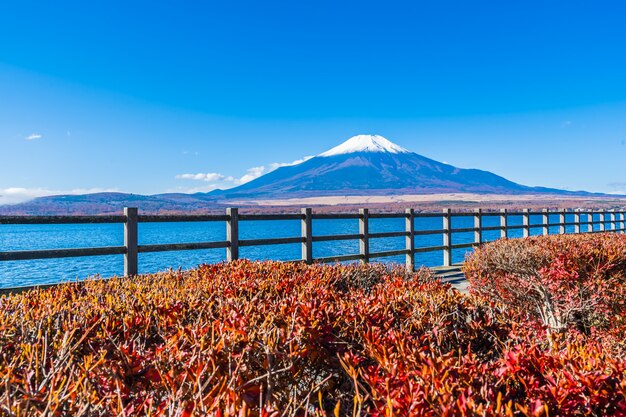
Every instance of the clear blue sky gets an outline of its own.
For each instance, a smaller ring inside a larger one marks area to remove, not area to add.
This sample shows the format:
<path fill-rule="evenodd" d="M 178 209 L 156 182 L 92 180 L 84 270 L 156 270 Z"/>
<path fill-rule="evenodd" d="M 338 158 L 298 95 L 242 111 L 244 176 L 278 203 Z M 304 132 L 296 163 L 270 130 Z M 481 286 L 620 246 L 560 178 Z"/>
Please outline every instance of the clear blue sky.
<path fill-rule="evenodd" d="M 380 134 L 410 150 L 458 166 L 486 169 L 525 184 L 626 194 L 626 3 L 619 1 L 569 1 L 341 2 L 333 1 L 133 2 L 3 2 L 0 6 L 0 196 L 0 203 L 46 193 L 111 189 L 139 193 L 204 190 L 236 184 L 241 179 L 328 149 L 358 133 Z"/>

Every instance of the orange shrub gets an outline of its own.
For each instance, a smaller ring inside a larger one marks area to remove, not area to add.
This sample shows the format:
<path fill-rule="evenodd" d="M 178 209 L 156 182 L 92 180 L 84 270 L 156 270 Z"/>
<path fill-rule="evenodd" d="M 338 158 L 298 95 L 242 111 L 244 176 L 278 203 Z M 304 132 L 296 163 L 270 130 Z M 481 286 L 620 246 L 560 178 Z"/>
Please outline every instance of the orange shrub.
<path fill-rule="evenodd" d="M 462 294 L 433 280 L 426 270 L 408 276 L 403 270 L 374 266 L 329 266 L 240 261 L 226 264 L 206 265 L 190 271 L 155 274 L 128 279 L 95 280 L 0 298 L 0 414 L 20 416 L 76 415 L 273 416 L 333 416 L 580 415 L 626 415 L 624 358 L 620 353 L 609 355 L 610 347 L 583 335 L 548 339 L 538 337 L 516 315 L 491 302 Z"/>
<path fill-rule="evenodd" d="M 587 333 L 598 327 L 604 330 L 620 325 L 626 303 L 624 288 L 626 280 L 626 235 L 612 233 L 544 236 L 521 239 L 504 239 L 488 243 L 479 248 L 466 259 L 464 271 L 473 293 L 504 304 L 531 318 L 537 319 L 550 331 L 561 332 L 572 326 Z"/>

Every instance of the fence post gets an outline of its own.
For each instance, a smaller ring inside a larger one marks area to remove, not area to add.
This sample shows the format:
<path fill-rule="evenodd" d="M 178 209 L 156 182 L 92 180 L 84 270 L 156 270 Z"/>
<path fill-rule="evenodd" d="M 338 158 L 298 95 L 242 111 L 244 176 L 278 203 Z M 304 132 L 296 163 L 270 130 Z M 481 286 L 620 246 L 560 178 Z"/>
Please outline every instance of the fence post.
<path fill-rule="evenodd" d="M 578 209 L 575 209 L 574 214 L 574 233 L 576 234 L 580 233 L 580 213 Z"/>
<path fill-rule="evenodd" d="M 413 272 L 415 268 L 414 255 L 415 257 L 414 248 L 415 250 L 414 237 L 415 230 L 414 221 L 414 209 L 406 209 L 405 229 L 407 233 L 405 240 L 405 249 L 407 250 L 407 254 L 405 256 L 405 264 L 407 272 Z"/>
<path fill-rule="evenodd" d="M 130 277 L 138 274 L 138 208 L 126 207 L 124 209 L 125 220 L 124 229 L 124 245 L 126 249 L 124 257 L 124 276 Z"/>
<path fill-rule="evenodd" d="M 549 233 L 549 218 L 548 209 L 542 209 L 542 235 L 548 235 Z"/>
<path fill-rule="evenodd" d="M 601 231 L 605 231 L 606 227 L 605 223 L 606 221 L 605 210 L 601 208 L 599 216 L 600 218 L 600 225 L 599 230 Z"/>
<path fill-rule="evenodd" d="M 507 236 L 507 230 L 508 226 L 507 217 L 507 209 L 501 209 L 500 212 L 500 225 L 501 229 L 500 230 L 500 237 L 502 238 L 506 238 Z"/>
<path fill-rule="evenodd" d="M 530 235 L 530 226 L 529 209 L 523 209 L 522 219 L 523 231 L 523 237 L 529 237 Z"/>
<path fill-rule="evenodd" d="M 624 229 L 625 225 L 624 211 L 622 211 L 618 213 L 618 228 L 620 229 L 619 232 L 623 234 L 624 233 L 625 233 Z"/>
<path fill-rule="evenodd" d="M 594 225 L 593 216 L 593 210 L 591 210 L 588 215 L 588 223 L 589 221 L 588 228 L 588 232 L 593 232 L 593 223 Z"/>
<path fill-rule="evenodd" d="M 481 245 L 483 240 L 482 235 L 482 210 L 481 208 L 477 208 L 475 209 L 474 210 L 474 242 L 475 246 Z"/>
<path fill-rule="evenodd" d="M 361 262 L 365 264 L 369 262 L 369 211 L 367 208 L 359 209 L 359 234 L 361 235 L 360 240 L 360 248 Z"/>
<path fill-rule="evenodd" d="M 615 211 L 614 209 L 610 209 L 609 212 L 609 226 L 611 231 L 615 231 L 616 229 L 615 215 Z"/>
<path fill-rule="evenodd" d="M 227 261 L 231 261 L 239 259 L 239 242 L 238 221 L 239 223 L 238 208 L 227 208 L 225 213 L 229 216 L 229 220 L 226 223 L 226 237 L 229 244 L 227 248 Z"/>
<path fill-rule="evenodd" d="M 312 264 L 313 260 L 312 251 L 312 208 L 302 208 L 301 213 L 303 216 L 301 222 L 301 232 L 303 240 L 301 248 L 302 252 L 302 260 L 307 264 Z"/>
<path fill-rule="evenodd" d="M 450 216 L 451 211 L 448 207 L 443 210 L 442 222 L 443 234 L 443 266 L 451 266 L 451 224 L 451 214 Z"/>
<path fill-rule="evenodd" d="M 559 212 L 559 234 L 565 234 L 566 232 L 566 228 L 565 224 L 566 222 L 566 210 L 564 209 L 560 209 Z"/>

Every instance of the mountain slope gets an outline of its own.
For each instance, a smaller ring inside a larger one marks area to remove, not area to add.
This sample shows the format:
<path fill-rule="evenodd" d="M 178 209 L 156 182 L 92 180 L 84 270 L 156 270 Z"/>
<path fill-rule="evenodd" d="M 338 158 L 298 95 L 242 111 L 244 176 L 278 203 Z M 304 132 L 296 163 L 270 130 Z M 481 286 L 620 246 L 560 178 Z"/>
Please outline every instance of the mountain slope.
<path fill-rule="evenodd" d="M 409 151 L 379 136 L 373 135 L 359 135 L 328 151 L 297 165 L 283 167 L 238 187 L 219 192 L 223 198 L 272 198 L 289 196 L 294 197 L 333 195 L 393 194 L 456 193 L 483 193 L 504 194 L 527 193 L 569 193 L 561 190 L 532 188 L 518 184 L 490 172 L 474 169 L 463 169 L 439 162 Z"/>

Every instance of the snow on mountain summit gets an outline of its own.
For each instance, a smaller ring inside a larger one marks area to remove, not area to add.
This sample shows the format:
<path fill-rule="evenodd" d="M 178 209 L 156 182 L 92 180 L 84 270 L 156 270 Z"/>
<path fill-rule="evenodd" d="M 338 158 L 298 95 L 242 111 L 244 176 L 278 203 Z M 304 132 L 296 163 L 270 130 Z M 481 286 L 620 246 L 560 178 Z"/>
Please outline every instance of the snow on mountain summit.
<path fill-rule="evenodd" d="M 357 152 L 386 152 L 395 154 L 400 153 L 410 153 L 410 151 L 395 144 L 382 136 L 376 135 L 356 135 L 341 144 L 317 156 L 326 157 Z"/>

